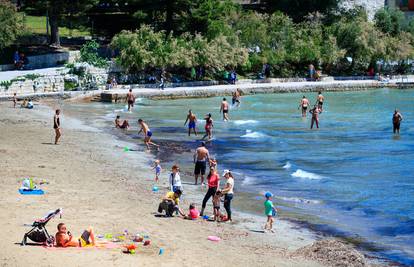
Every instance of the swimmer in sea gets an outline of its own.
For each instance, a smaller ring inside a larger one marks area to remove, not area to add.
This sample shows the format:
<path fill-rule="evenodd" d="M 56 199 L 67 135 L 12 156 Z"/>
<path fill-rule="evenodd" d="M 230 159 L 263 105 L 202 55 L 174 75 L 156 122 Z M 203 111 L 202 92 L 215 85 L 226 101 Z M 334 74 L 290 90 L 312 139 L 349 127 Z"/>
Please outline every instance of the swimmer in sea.
<path fill-rule="evenodd" d="M 126 100 L 128 104 L 128 111 L 132 110 L 131 109 L 131 107 L 134 107 L 135 99 L 135 97 L 132 92 L 132 89 L 129 89 L 129 92 L 127 93 Z"/>
<path fill-rule="evenodd" d="M 223 114 L 223 121 L 229 121 L 228 112 L 229 114 L 229 105 L 226 99 L 227 98 L 223 98 L 223 101 L 221 102 L 220 113 L 222 112 Z"/>
<path fill-rule="evenodd" d="M 129 125 L 128 120 L 124 120 L 121 124 L 120 116 L 118 115 L 117 114 L 115 121 L 114 121 L 116 129 L 117 128 L 124 129 L 128 129 L 129 127 Z"/>
<path fill-rule="evenodd" d="M 309 105 L 309 101 L 304 95 L 303 98 L 302 98 L 299 106 L 298 109 L 301 108 L 302 110 L 302 117 L 306 117 L 306 115 L 307 109 Z"/>
<path fill-rule="evenodd" d="M 142 131 L 143 132 L 145 137 L 144 138 L 144 142 L 147 147 L 148 150 L 150 150 L 150 145 L 152 145 L 158 148 L 159 150 L 159 146 L 151 141 L 151 138 L 153 134 L 146 123 L 141 119 L 139 119 L 138 122 L 141 128 L 139 132 L 138 133 L 139 135 Z"/>
<path fill-rule="evenodd" d="M 197 117 L 196 119 L 195 113 L 194 115 L 190 109 L 189 112 L 187 116 L 186 120 L 184 124 L 184 127 L 189 121 L 188 128 L 188 135 L 189 137 L 191 133 L 191 129 L 193 129 L 195 135 L 197 136 L 196 127 Z"/>
<path fill-rule="evenodd" d="M 205 139 L 207 136 L 209 141 L 210 139 L 211 141 L 212 137 L 213 120 L 211 117 L 211 113 L 208 113 L 205 118 L 206 122 L 205 126 L 205 130 L 206 132 L 202 139 Z"/>
<path fill-rule="evenodd" d="M 309 111 L 312 115 L 311 123 L 311 127 L 309 128 L 313 129 L 313 126 L 315 122 L 317 128 L 319 128 L 319 120 L 318 116 L 321 112 L 321 111 L 318 106 L 319 105 L 314 105 L 314 108 Z"/>
<path fill-rule="evenodd" d="M 395 109 L 392 119 L 393 125 L 393 133 L 396 134 L 396 133 L 399 134 L 400 132 L 400 125 L 403 118 L 401 114 L 398 110 L 399 109 Z"/>
<path fill-rule="evenodd" d="M 320 90 L 318 93 L 316 104 L 317 104 L 320 111 L 319 113 L 322 113 L 323 109 L 324 97 L 321 92 Z"/>

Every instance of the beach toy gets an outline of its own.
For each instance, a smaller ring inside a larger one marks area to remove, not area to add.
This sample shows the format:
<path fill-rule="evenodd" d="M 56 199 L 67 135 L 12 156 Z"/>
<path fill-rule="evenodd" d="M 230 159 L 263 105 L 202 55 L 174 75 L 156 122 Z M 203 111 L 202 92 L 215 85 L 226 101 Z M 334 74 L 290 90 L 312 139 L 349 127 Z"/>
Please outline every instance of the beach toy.
<path fill-rule="evenodd" d="M 255 199 L 257 200 L 261 200 L 263 198 L 260 196 L 256 196 Z"/>
<path fill-rule="evenodd" d="M 164 253 L 164 249 L 162 248 L 160 248 L 159 253 L 159 255 L 162 255 Z"/>
<path fill-rule="evenodd" d="M 18 190 L 20 194 L 25 195 L 43 195 L 44 193 L 45 192 L 41 189 L 31 189 L 21 188 Z"/>
<path fill-rule="evenodd" d="M 125 245 L 126 250 L 122 252 L 125 252 L 123 253 L 135 254 L 136 252 L 136 248 L 138 247 L 134 244 L 128 244 L 130 245 Z"/>
<path fill-rule="evenodd" d="M 124 148 L 124 152 L 126 152 L 130 151 L 130 150 L 126 145 Z"/>
<path fill-rule="evenodd" d="M 160 189 L 156 186 L 153 186 L 152 191 L 154 192 L 158 192 L 159 190 Z"/>
<path fill-rule="evenodd" d="M 208 215 L 204 215 L 202 218 L 206 220 L 210 219 L 209 218 L 209 216 Z"/>
<path fill-rule="evenodd" d="M 104 235 L 104 238 L 107 239 L 112 239 L 113 237 L 113 235 L 109 233 L 108 233 Z"/>
<path fill-rule="evenodd" d="M 134 239 L 133 241 L 136 242 L 142 242 L 144 240 L 143 237 L 137 235 Z"/>
<path fill-rule="evenodd" d="M 100 235 L 102 234 L 96 236 L 99 238 L 104 238 L 104 235 Z"/>
<path fill-rule="evenodd" d="M 215 236 L 208 236 L 208 238 L 207 239 L 214 242 L 217 242 L 221 240 L 219 237 Z"/>
<path fill-rule="evenodd" d="M 145 240 L 143 245 L 146 246 L 150 245 L 151 243 L 151 241 L 149 240 Z"/>

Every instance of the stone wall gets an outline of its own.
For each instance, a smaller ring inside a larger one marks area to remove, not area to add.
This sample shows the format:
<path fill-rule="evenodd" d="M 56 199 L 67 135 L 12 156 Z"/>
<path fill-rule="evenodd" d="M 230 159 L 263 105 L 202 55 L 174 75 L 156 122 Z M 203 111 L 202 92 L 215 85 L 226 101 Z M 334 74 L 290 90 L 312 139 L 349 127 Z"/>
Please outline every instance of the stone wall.
<path fill-rule="evenodd" d="M 21 95 L 26 95 L 39 93 L 62 92 L 64 91 L 64 77 L 59 75 L 54 76 L 45 76 L 39 77 L 33 80 L 27 78 L 21 77 L 10 81 L 11 84 L 4 85 L 0 85 L 0 96 L 12 96 L 15 92 L 18 96 Z"/>

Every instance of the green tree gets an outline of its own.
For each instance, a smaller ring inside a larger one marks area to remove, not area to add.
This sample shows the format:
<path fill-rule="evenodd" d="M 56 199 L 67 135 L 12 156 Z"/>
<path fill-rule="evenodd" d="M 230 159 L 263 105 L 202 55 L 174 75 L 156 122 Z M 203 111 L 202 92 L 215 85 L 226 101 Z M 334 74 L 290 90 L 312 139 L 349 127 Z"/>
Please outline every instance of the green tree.
<path fill-rule="evenodd" d="M 59 26 L 62 22 L 63 17 L 68 16 L 80 16 L 95 5 L 100 0 L 74 0 L 70 1 L 64 0 L 23 0 L 25 7 L 35 9 L 39 13 L 48 15 L 51 32 L 50 37 L 50 44 L 56 46 L 60 46 Z"/>
<path fill-rule="evenodd" d="M 407 28 L 407 22 L 404 14 L 401 10 L 384 8 L 379 10 L 378 10 L 376 14 L 375 15 L 374 20 L 376 27 L 380 29 L 382 32 L 390 34 L 393 36 L 397 35 L 402 31 Z"/>
<path fill-rule="evenodd" d="M 16 11 L 15 6 L 8 1 L 0 0 L 0 49 L 2 49 L 13 43 L 20 33 L 22 29 L 22 19 Z"/>

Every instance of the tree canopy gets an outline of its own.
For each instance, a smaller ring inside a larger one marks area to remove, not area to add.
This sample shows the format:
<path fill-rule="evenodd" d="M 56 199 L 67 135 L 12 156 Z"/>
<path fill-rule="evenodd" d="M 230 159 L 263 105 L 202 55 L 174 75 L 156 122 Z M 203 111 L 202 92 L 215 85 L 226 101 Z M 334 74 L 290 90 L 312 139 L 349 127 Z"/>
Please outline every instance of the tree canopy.
<path fill-rule="evenodd" d="M 22 20 L 20 15 L 16 12 L 16 7 L 9 2 L 10 1 L 0 0 L 0 50 L 12 44 L 16 39 L 21 32 L 22 28 Z"/>

